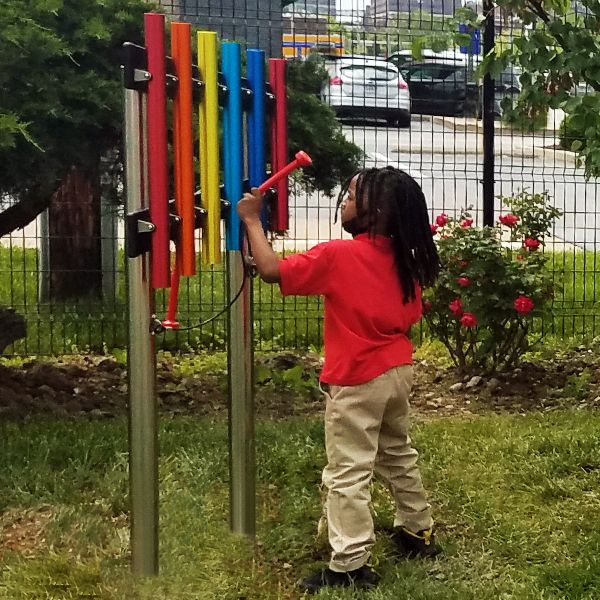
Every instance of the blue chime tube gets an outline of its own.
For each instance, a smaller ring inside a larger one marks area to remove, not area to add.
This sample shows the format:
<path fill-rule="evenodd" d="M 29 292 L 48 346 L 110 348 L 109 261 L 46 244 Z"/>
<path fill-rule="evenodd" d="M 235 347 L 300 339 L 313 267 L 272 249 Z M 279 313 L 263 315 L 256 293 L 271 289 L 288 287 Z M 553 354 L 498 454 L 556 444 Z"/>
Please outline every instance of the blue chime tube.
<path fill-rule="evenodd" d="M 251 106 L 247 116 L 248 143 L 249 182 L 251 187 L 258 187 L 266 180 L 266 105 L 265 82 L 265 51 L 251 48 L 247 53 L 247 76 L 252 94 Z M 266 226 L 266 215 L 262 214 L 263 225 Z"/>
<path fill-rule="evenodd" d="M 241 61 L 240 44 L 233 42 L 225 42 L 221 45 L 222 61 L 222 70 L 228 92 L 223 114 L 224 123 L 223 136 L 224 158 L 224 181 L 226 197 L 230 204 L 226 233 L 226 249 L 240 251 L 241 247 L 240 230 L 240 221 L 236 208 L 237 203 L 242 196 L 243 190 L 243 146 L 241 72 Z"/>

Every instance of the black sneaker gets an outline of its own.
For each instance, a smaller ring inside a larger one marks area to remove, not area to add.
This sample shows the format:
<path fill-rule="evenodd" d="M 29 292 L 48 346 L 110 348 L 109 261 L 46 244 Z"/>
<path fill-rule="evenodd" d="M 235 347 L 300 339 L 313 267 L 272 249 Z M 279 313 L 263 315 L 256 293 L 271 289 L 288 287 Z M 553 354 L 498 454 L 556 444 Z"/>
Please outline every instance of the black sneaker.
<path fill-rule="evenodd" d="M 422 530 L 416 533 L 414 533 L 404 527 L 395 527 L 391 537 L 392 541 L 394 542 L 399 553 L 409 558 L 433 558 L 442 552 L 441 548 L 436 544 L 435 535 L 432 529 Z"/>
<path fill-rule="evenodd" d="M 366 589 L 375 587 L 379 583 L 379 578 L 373 570 L 368 566 L 365 565 L 357 569 L 346 572 L 337 572 L 330 569 L 326 568 L 319 572 L 300 580 L 298 585 L 302 591 L 314 594 L 318 592 L 324 587 L 349 587 L 353 586 L 357 588 Z"/>

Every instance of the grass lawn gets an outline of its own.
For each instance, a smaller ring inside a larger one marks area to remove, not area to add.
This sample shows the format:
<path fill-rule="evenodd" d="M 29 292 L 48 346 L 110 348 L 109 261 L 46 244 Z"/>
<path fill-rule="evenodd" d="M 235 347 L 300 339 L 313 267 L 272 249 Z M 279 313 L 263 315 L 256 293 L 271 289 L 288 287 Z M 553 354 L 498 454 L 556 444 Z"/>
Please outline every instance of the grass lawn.
<path fill-rule="evenodd" d="M 24 424 L 0 423 L 0 596 L 1 600 L 76 599 L 255 599 L 300 598 L 294 587 L 296 579 L 322 564 L 329 553 L 324 539 L 315 539 L 316 522 L 320 512 L 319 481 L 324 459 L 322 426 L 319 419 L 260 422 L 257 428 L 258 492 L 258 534 L 256 547 L 228 533 L 227 427 L 225 422 L 180 417 L 161 420 L 161 517 L 160 578 L 134 582 L 129 572 L 127 502 L 127 426 L 125 421 L 62 421 L 32 420 Z M 391 524 L 392 512 L 387 491 L 378 483 L 374 486 L 373 499 L 378 536 L 373 563 L 383 578 L 379 588 L 370 592 L 332 591 L 321 594 L 321 598 L 348 598 L 434 600 L 531 600 L 598 599 L 600 587 L 600 413 L 590 411 L 557 411 L 543 414 L 479 416 L 419 422 L 413 435 L 437 520 L 445 557 L 435 562 L 396 562 L 385 529 Z"/>

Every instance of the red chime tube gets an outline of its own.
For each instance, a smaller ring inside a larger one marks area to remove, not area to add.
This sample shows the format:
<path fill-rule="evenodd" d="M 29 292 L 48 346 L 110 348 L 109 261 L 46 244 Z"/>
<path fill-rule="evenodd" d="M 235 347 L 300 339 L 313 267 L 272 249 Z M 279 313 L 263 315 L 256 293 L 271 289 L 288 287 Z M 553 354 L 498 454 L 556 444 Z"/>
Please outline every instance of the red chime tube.
<path fill-rule="evenodd" d="M 152 74 L 148 83 L 147 106 L 148 175 L 150 204 L 150 218 L 155 228 L 152 237 L 151 266 L 151 283 L 154 288 L 167 288 L 170 284 L 168 192 L 167 122 L 166 95 L 166 59 L 164 30 L 165 20 L 164 15 L 147 12 L 144 16 L 148 71 Z"/>
<path fill-rule="evenodd" d="M 272 90 L 275 96 L 275 108 L 271 123 L 271 153 L 272 173 L 276 173 L 285 167 L 288 157 L 287 121 L 286 72 L 286 59 L 269 59 L 269 78 Z M 289 229 L 288 190 L 288 178 L 284 177 L 278 181 L 276 189 L 277 197 L 274 213 L 271 220 L 271 230 L 280 232 Z"/>

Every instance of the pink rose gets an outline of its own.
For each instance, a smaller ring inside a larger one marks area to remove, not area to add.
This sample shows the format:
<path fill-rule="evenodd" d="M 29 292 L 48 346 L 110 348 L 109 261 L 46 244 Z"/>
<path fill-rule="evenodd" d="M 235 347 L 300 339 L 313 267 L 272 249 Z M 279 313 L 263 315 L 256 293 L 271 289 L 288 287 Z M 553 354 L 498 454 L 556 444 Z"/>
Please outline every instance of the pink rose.
<path fill-rule="evenodd" d="M 524 240 L 524 245 L 528 250 L 533 251 L 537 250 L 541 244 L 539 240 L 529 237 Z"/>
<path fill-rule="evenodd" d="M 513 227 L 519 221 L 519 217 L 516 215 L 512 214 L 508 214 L 506 215 L 500 216 L 499 221 L 504 225 L 509 227 Z"/>
<path fill-rule="evenodd" d="M 467 228 L 471 227 L 473 223 L 473 219 L 467 218 L 460 223 L 461 228 Z"/>
<path fill-rule="evenodd" d="M 460 286 L 465 287 L 466 287 L 470 286 L 471 282 L 471 280 L 467 277 L 464 276 L 457 278 L 457 282 Z"/>
<path fill-rule="evenodd" d="M 449 220 L 449 219 L 446 213 L 442 213 L 436 217 L 436 223 L 439 227 L 443 227 L 448 224 Z"/>
<path fill-rule="evenodd" d="M 463 313 L 461 299 L 459 298 L 454 299 L 449 305 L 450 310 L 456 317 L 460 317 Z"/>
<path fill-rule="evenodd" d="M 472 313 L 469 312 L 465 312 L 461 318 L 460 321 L 461 325 L 466 328 L 474 328 L 477 324 L 477 320 L 476 316 Z"/>
<path fill-rule="evenodd" d="M 515 299 L 513 306 L 516 311 L 521 315 L 525 315 L 529 313 L 533 310 L 534 306 L 534 302 L 528 297 L 522 295 Z"/>

